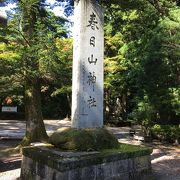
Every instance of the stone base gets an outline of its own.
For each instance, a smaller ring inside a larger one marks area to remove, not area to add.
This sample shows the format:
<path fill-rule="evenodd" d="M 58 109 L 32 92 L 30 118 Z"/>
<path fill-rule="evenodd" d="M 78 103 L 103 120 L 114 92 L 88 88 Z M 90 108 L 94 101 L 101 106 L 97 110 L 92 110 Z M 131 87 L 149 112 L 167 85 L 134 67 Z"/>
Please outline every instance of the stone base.
<path fill-rule="evenodd" d="M 32 147 L 27 147 L 23 149 L 23 157 L 21 171 L 21 179 L 24 180 L 31 180 L 29 179 L 37 180 L 41 179 L 46 180 L 105 180 L 136 180 L 134 179 L 140 180 L 144 179 L 148 180 L 153 179 L 151 176 L 151 171 L 150 150 L 146 148 L 139 150 L 135 150 L 127 152 L 108 151 L 100 152 L 63 152 L 53 148 L 54 149 L 43 146 L 36 146 Z"/>

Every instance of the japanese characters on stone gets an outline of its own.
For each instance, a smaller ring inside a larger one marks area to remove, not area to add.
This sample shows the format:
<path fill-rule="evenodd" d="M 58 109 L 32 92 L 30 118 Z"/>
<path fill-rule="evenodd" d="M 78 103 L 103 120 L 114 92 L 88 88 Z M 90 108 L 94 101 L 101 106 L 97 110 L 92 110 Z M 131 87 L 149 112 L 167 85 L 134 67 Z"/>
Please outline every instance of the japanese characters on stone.
<path fill-rule="evenodd" d="M 80 0 L 75 5 L 75 13 L 74 34 L 73 69 L 73 75 L 72 98 L 72 127 L 79 128 L 91 128 L 102 127 L 103 123 L 103 62 L 104 42 L 103 19 L 103 10 L 99 4 L 96 0 Z"/>
<path fill-rule="evenodd" d="M 93 31 L 98 30 L 99 30 L 98 23 L 96 16 L 96 15 L 93 11 L 90 15 L 87 27 L 91 28 Z M 89 72 L 88 76 L 87 77 L 87 83 L 94 93 L 96 86 L 96 81 L 97 77 L 96 76 L 96 72 L 92 71 L 94 72 Z M 91 108 L 96 107 L 96 99 L 91 95 L 90 94 L 88 101 L 87 99 L 88 107 Z M 91 65 L 96 65 L 96 64 L 98 60 L 95 56 L 94 58 L 94 54 L 91 54 L 89 58 L 88 56 L 88 63 Z M 96 46 L 96 38 L 94 35 L 90 37 L 89 42 L 90 47 L 91 47 L 95 48 Z"/>

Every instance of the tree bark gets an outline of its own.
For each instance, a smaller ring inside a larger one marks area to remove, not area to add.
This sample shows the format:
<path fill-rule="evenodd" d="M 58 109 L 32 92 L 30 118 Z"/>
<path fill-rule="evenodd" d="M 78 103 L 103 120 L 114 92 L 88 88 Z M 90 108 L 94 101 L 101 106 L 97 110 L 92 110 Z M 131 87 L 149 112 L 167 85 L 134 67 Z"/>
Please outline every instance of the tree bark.
<path fill-rule="evenodd" d="M 30 1 L 29 2 L 27 1 L 26 3 L 22 3 L 21 8 L 22 8 L 23 18 L 23 23 L 22 25 L 24 34 L 28 42 L 26 46 L 25 47 L 25 53 L 23 57 L 24 59 L 24 65 L 26 70 L 25 73 L 25 106 L 26 128 L 26 133 L 21 144 L 22 145 L 28 145 L 32 142 L 43 141 L 47 139 L 48 137 L 45 128 L 42 115 L 41 106 L 41 84 L 39 74 L 39 61 L 37 57 L 36 58 L 37 53 L 31 50 L 34 46 L 35 41 L 35 37 L 38 42 L 38 38 L 35 36 L 36 30 L 37 32 L 36 25 L 38 15 L 37 15 L 39 3 L 38 2 L 34 3 Z"/>
<path fill-rule="evenodd" d="M 43 122 L 43 118 L 41 108 L 41 96 L 40 87 L 39 83 L 35 80 L 34 80 L 30 82 L 26 82 L 25 91 L 25 108 L 26 126 L 26 133 L 24 138 L 22 142 L 22 145 L 28 145 L 32 142 L 43 141 L 47 140 L 48 137 L 46 132 L 44 123 Z"/>
<path fill-rule="evenodd" d="M 7 18 L 5 16 L 4 17 L 0 11 L 0 27 L 5 27 L 7 24 Z"/>

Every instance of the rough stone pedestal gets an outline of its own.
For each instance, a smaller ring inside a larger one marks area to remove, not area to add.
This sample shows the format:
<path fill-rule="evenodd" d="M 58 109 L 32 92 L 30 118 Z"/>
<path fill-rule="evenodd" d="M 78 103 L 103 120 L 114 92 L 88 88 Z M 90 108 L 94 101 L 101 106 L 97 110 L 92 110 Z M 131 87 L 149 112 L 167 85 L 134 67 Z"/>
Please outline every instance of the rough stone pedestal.
<path fill-rule="evenodd" d="M 150 149 L 135 150 L 127 152 L 115 152 L 111 151 L 107 152 L 62 152 L 60 151 L 38 146 L 39 147 L 28 147 L 23 149 L 23 157 L 21 171 L 21 179 L 26 180 L 31 180 L 29 179 L 37 180 L 41 179 L 42 180 L 137 180 L 152 179 L 151 176 Z"/>

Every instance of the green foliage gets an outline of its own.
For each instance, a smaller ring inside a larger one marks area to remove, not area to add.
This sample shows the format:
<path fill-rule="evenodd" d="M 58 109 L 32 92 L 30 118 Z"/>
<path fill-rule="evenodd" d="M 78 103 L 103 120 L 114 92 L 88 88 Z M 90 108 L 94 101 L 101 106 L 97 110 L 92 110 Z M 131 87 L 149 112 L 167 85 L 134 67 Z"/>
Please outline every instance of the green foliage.
<path fill-rule="evenodd" d="M 151 127 L 153 126 L 154 122 L 156 119 L 156 113 L 157 113 L 155 108 L 150 104 L 148 98 L 146 97 L 145 96 L 143 100 L 136 100 L 137 104 L 137 105 L 129 115 L 128 118 L 134 123 L 142 125 L 142 129 L 145 136 L 151 136 Z"/>
<path fill-rule="evenodd" d="M 115 0 L 109 1 L 103 0 L 102 3 L 105 9 L 105 81 L 104 85 L 105 97 L 104 101 L 105 121 L 126 121 L 130 120 L 141 124 L 148 130 L 154 123 L 167 124 L 171 123 L 175 124 L 179 124 L 180 108 L 179 70 L 180 44 L 180 13 L 179 2 L 175 0 L 160 0 L 156 1 L 146 0 L 134 0 L 121 1 Z M 6 44 L 0 45 L 0 51 L 3 52 L 0 56 L 0 73 L 1 77 L 0 84 L 0 92 L 4 93 L 11 88 L 12 95 L 18 89 L 22 88 L 27 77 L 38 78 L 43 96 L 43 111 L 48 114 L 49 111 L 57 117 L 57 107 L 55 103 L 62 104 L 66 101 L 68 104 L 64 110 L 65 114 L 70 114 L 71 101 L 72 51 L 72 39 L 67 38 L 67 32 L 64 28 L 66 22 L 64 18 L 58 18 L 52 13 L 44 9 L 43 5 L 44 1 L 31 0 L 27 6 L 23 6 L 23 1 L 19 1 L 22 5 L 16 10 L 16 14 L 12 14 L 7 29 L 1 31 L 1 38 Z M 33 11 L 37 17 L 33 32 L 30 36 L 27 31 L 23 31 L 28 27 L 28 21 L 22 21 L 22 7 Z M 34 11 L 38 6 L 38 11 Z M 67 1 L 72 5 L 73 2 Z M 33 8 L 28 8 L 33 5 Z"/>
<path fill-rule="evenodd" d="M 52 64 L 51 65 L 50 73 L 52 76 L 54 80 L 54 83 L 55 87 L 54 92 L 52 92 L 51 96 L 55 96 L 59 94 L 66 93 L 71 93 L 71 89 L 72 81 L 71 83 L 72 73 L 72 39 L 70 38 L 65 39 L 61 39 L 57 38 L 56 41 L 57 53 L 58 59 L 54 60 Z"/>
<path fill-rule="evenodd" d="M 175 0 L 170 2 L 165 0 L 156 1 L 147 1 L 143 0 L 134 2 L 128 1 L 124 4 L 121 1 L 115 5 L 112 5 L 106 9 L 105 23 L 105 47 L 106 51 L 105 70 L 105 107 L 107 120 L 111 121 L 111 119 L 125 120 L 129 119 L 150 128 L 154 122 L 163 123 L 165 124 L 170 123 L 179 124 L 179 112 L 180 108 L 179 103 L 180 96 L 179 95 L 179 51 L 180 53 L 179 30 L 180 25 L 179 16 L 180 9 Z M 113 37 L 119 37 L 116 39 Z"/>
<path fill-rule="evenodd" d="M 6 28 L 1 28 L 0 37 L 5 43 L 0 43 L 0 52 L 1 50 L 0 59 L 0 87 L 1 97 L 2 101 L 6 96 L 13 96 L 17 95 L 15 99 L 18 99 L 24 95 L 24 89 L 27 82 L 31 82 L 31 80 L 35 80 L 40 84 L 43 95 L 43 110 L 45 117 L 49 113 L 53 117 L 63 117 L 67 115 L 58 115 L 63 111 L 69 114 L 69 105 L 67 105 L 67 110 L 63 109 L 58 112 L 57 101 L 63 104 L 63 102 L 68 100 L 61 95 L 71 92 L 71 75 L 72 53 L 72 39 L 67 39 L 67 31 L 65 27 L 66 20 L 64 18 L 55 16 L 53 13 L 45 9 L 42 1 L 35 1 L 33 0 L 28 3 L 25 1 L 19 1 L 18 7 L 13 11 L 17 12 L 8 14 L 9 20 Z M 25 17 L 30 13 L 34 14 L 33 19 L 29 20 L 31 16 Z M 26 16 L 22 13 L 27 11 Z M 57 111 L 52 111 L 53 108 Z M 25 100 L 21 98 L 21 100 Z"/>
<path fill-rule="evenodd" d="M 174 140 L 178 140 L 179 143 L 180 141 L 180 128 L 179 126 L 171 125 L 163 125 L 155 124 L 151 129 L 154 136 L 161 140 L 161 141 L 174 142 L 176 141 Z"/>
<path fill-rule="evenodd" d="M 56 51 L 52 52 L 51 55 L 53 55 L 53 53 L 57 53 L 58 58 L 55 59 L 48 64 L 46 73 L 45 73 L 47 78 L 47 71 L 48 73 L 48 77 L 44 82 L 41 90 L 43 98 L 42 97 L 43 104 L 42 102 L 43 113 L 44 117 L 49 118 L 59 118 L 70 117 L 71 113 L 71 89 L 72 81 L 71 83 L 72 73 L 72 39 L 68 38 L 67 39 L 63 39 L 57 38 L 55 43 L 56 47 Z"/>
<path fill-rule="evenodd" d="M 179 39 L 180 33 L 179 35 L 180 22 L 179 22 L 171 16 L 171 20 L 169 17 L 162 19 L 153 32 L 150 40 L 146 46 L 145 50 L 146 50 L 143 60 L 140 64 L 143 71 L 139 77 L 141 81 L 141 85 L 147 94 L 149 98 L 150 104 L 155 107 L 160 120 L 168 122 L 172 119 L 178 117 L 179 105 L 175 103 L 177 101 L 174 99 L 179 99 L 180 97 L 177 93 L 171 93 L 174 91 L 179 92 L 179 86 L 178 88 L 179 81 L 178 74 L 179 74 L 178 70 L 179 64 L 179 43 L 180 45 Z M 172 9 L 169 14 L 174 14 Z"/>
<path fill-rule="evenodd" d="M 23 99 L 22 97 L 23 93 L 23 89 L 22 85 L 19 81 L 20 76 L 19 75 L 19 70 L 17 65 L 19 60 L 19 54 L 13 50 L 14 43 L 4 44 L 6 43 L 0 43 L 0 85 L 0 95 L 1 93 L 0 99 L 2 103 L 7 96 L 11 96 L 13 99 L 13 104 L 15 105 L 19 104 L 21 107 L 23 103 L 22 101 Z"/>

